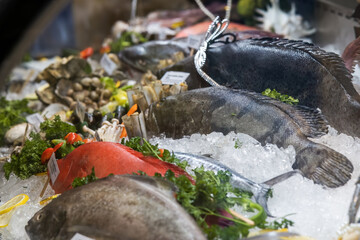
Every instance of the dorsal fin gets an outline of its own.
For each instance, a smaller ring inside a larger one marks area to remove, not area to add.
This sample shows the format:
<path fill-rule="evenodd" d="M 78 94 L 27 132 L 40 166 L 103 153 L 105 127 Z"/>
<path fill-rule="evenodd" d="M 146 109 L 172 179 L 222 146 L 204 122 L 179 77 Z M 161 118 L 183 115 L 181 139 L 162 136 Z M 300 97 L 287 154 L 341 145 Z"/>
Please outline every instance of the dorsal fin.
<path fill-rule="evenodd" d="M 328 70 L 331 75 L 333 75 L 346 90 L 348 94 L 358 101 L 360 102 L 360 96 L 356 91 L 352 83 L 352 76 L 350 72 L 346 67 L 343 60 L 340 56 L 336 54 L 331 52 L 327 52 L 318 47 L 313 44 L 305 42 L 298 40 L 278 39 L 270 38 L 260 38 L 262 39 L 257 39 L 245 40 L 250 42 L 250 44 L 263 46 L 276 47 L 284 49 L 295 50 L 301 51 L 307 53 Z"/>
<path fill-rule="evenodd" d="M 342 57 L 344 61 L 346 66 L 352 74 L 354 71 L 355 65 L 359 63 L 360 61 L 360 36 L 353 41 L 348 44 L 343 52 Z"/>
<path fill-rule="evenodd" d="M 328 133 L 327 122 L 324 117 L 319 110 L 299 105 L 292 105 L 286 104 L 280 101 L 257 93 L 245 91 L 254 98 L 264 103 L 270 104 L 281 110 L 287 114 L 294 122 L 300 129 L 305 136 L 314 138 L 322 136 Z"/>

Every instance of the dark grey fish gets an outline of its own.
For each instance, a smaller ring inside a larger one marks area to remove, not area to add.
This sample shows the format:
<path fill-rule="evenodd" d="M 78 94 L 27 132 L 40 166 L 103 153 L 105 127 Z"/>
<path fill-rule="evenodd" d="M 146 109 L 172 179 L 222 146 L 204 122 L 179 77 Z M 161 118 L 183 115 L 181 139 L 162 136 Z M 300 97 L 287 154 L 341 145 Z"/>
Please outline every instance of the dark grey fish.
<path fill-rule="evenodd" d="M 269 216 L 271 216 L 270 212 L 267 205 L 267 199 L 272 186 L 289 178 L 296 174 L 301 172 L 297 170 L 296 171 L 292 171 L 282 174 L 263 183 L 256 183 L 253 181 L 244 177 L 237 172 L 226 166 L 220 162 L 208 157 L 202 156 L 198 156 L 193 154 L 177 152 L 174 152 L 175 157 L 181 161 L 186 161 L 189 165 L 189 169 L 194 169 L 199 167 L 203 167 L 207 171 L 211 171 L 215 172 L 222 171 L 228 171 L 231 175 L 231 179 L 230 181 L 233 186 L 239 189 L 252 193 L 257 203 L 261 205 Z"/>
<path fill-rule="evenodd" d="M 346 68 L 343 61 L 337 54 L 326 52 L 312 44 L 294 40 L 263 38 L 265 39 L 248 39 L 212 48 L 207 51 L 207 60 L 203 70 L 219 84 L 230 88 L 251 90 L 257 92 L 261 92 L 268 88 L 275 89 L 282 94 L 286 94 L 298 99 L 302 105 L 314 108 L 320 108 L 330 125 L 340 131 L 349 135 L 360 137 L 360 97 L 352 85 L 350 72 Z M 166 71 L 174 69 L 191 71 L 195 68 L 192 59 L 178 63 L 172 68 L 162 71 L 160 75 Z M 196 74 L 191 74 L 187 81 L 192 86 L 198 86 L 203 80 Z"/>
<path fill-rule="evenodd" d="M 330 187 L 337 187 L 345 184 L 351 177 L 353 167 L 350 161 L 343 155 L 323 145 L 311 141 L 306 137 L 315 137 L 323 135 L 327 132 L 326 123 L 318 111 L 302 106 L 292 106 L 256 93 L 240 90 L 212 87 L 188 91 L 175 96 L 171 96 L 151 105 L 145 114 L 146 125 L 148 136 L 157 135 L 164 133 L 168 137 L 178 138 L 195 133 L 207 134 L 213 132 L 221 132 L 225 134 L 232 132 L 249 134 L 263 144 L 270 143 L 275 144 L 280 147 L 285 147 L 293 145 L 297 154 L 293 168 L 301 170 L 305 176 L 317 183 Z"/>
<path fill-rule="evenodd" d="M 164 180 L 143 176 L 118 175 L 109 177 L 65 192 L 34 215 L 25 228 L 31 239 L 71 239 L 76 232 L 94 239 L 172 239 L 206 239 L 193 219 L 176 201 L 173 194 L 173 185 Z"/>
<path fill-rule="evenodd" d="M 151 41 L 142 44 L 126 48 L 119 53 L 120 60 L 138 71 L 145 72 L 149 70 L 155 73 L 158 69 L 157 67 L 161 60 L 167 59 L 171 59 L 176 52 L 183 52 L 185 57 L 189 55 L 189 49 L 186 43 L 182 42 L 172 41 Z"/>

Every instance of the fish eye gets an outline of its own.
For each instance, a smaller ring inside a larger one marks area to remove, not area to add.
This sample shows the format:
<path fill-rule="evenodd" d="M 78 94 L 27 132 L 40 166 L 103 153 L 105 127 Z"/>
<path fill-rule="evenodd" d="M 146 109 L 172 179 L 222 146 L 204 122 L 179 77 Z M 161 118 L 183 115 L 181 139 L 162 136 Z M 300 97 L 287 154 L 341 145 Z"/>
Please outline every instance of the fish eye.
<path fill-rule="evenodd" d="M 41 220 L 42 216 L 41 212 L 40 214 L 37 215 L 36 220 L 39 221 Z"/>

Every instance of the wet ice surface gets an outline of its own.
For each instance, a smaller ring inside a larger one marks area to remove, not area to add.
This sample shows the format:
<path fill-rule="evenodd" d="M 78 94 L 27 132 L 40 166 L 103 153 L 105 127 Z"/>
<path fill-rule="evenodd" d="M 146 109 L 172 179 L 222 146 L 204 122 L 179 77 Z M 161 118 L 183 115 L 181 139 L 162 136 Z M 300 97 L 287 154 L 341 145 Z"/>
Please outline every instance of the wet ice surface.
<path fill-rule="evenodd" d="M 336 189 L 325 189 L 318 185 L 314 185 L 310 180 L 297 176 L 275 186 L 273 197 L 269 201 L 269 208 L 273 215 L 281 217 L 289 214 L 296 213 L 288 218 L 294 221 L 296 225 L 289 230 L 321 240 L 336 239 L 336 233 L 347 220 L 347 212 L 354 189 L 354 184 L 360 172 L 358 164 L 360 153 L 360 139 L 341 134 L 337 134 L 335 130 L 330 129 L 330 133 L 315 141 L 326 145 L 343 154 L 353 162 L 354 168 L 353 178 L 344 186 Z M 254 139 L 244 134 L 237 134 L 231 133 L 225 136 L 220 133 L 212 133 L 208 135 L 195 134 L 189 137 L 177 140 L 160 138 L 152 138 L 151 143 L 159 143 L 160 147 L 175 151 L 186 152 L 197 154 L 210 154 L 213 158 L 218 159 L 244 176 L 256 182 L 262 182 L 280 174 L 292 170 L 291 166 L 295 159 L 295 152 L 293 147 L 282 149 L 270 144 L 262 146 Z M 39 195 L 46 180 L 45 176 L 35 176 L 23 181 L 12 175 L 8 182 L 4 177 L 4 173 L 0 171 L 0 190 L 1 204 L 18 194 L 25 193 L 29 195 L 30 199 L 27 204 L 17 209 L 11 220 L 9 226 L 0 230 L 3 240 L 14 239 L 28 239 L 24 229 L 27 222 L 42 206 L 39 205 Z M 45 196 L 53 195 L 49 187 Z"/>
<path fill-rule="evenodd" d="M 355 188 L 354 184 L 359 174 L 360 170 L 358 164 L 360 153 L 360 139 L 337 133 L 334 129 L 330 129 L 330 133 L 314 141 L 324 144 L 337 151 L 345 155 L 354 164 L 354 172 L 351 179 L 345 186 L 335 189 L 326 189 L 318 185 L 313 184 L 313 182 L 300 176 L 296 176 L 284 182 L 274 186 L 274 196 L 269 201 L 269 209 L 274 216 L 281 217 L 290 214 L 295 214 L 287 217 L 295 222 L 295 226 L 290 228 L 290 231 L 296 232 L 320 240 L 336 239 L 337 232 L 348 220 L 347 214 L 350 202 Z M 220 133 L 212 133 L 208 135 L 195 134 L 189 137 L 177 140 L 161 138 L 155 138 L 151 139 L 151 143 L 158 143 L 159 147 L 175 151 L 197 154 L 211 154 L 213 158 L 217 159 L 240 173 L 244 176 L 256 182 L 262 182 L 282 173 L 292 170 L 291 166 L 295 159 L 295 152 L 293 147 L 289 147 L 285 149 L 269 144 L 265 146 L 261 146 L 257 141 L 247 135 L 231 133 L 225 136 Z M 235 142 L 237 141 L 240 148 L 235 149 Z"/>
<path fill-rule="evenodd" d="M 40 200 L 41 200 L 39 196 L 42 189 L 46 181 L 47 176 L 33 176 L 26 180 L 22 180 L 13 175 L 11 175 L 9 180 L 6 180 L 4 176 L 4 172 L 0 170 L 0 206 L 15 196 L 19 194 L 26 194 L 30 197 L 27 203 L 17 208 L 8 226 L 4 228 L 0 228 L 0 239 L 5 240 L 20 240 L 29 239 L 26 233 L 24 228 L 28 221 L 36 212 L 40 210 L 43 206 L 39 204 Z M 49 186 L 45 193 L 44 197 L 50 196 L 54 194 L 51 188 Z M 0 165 L 1 170 L 3 165 Z"/>

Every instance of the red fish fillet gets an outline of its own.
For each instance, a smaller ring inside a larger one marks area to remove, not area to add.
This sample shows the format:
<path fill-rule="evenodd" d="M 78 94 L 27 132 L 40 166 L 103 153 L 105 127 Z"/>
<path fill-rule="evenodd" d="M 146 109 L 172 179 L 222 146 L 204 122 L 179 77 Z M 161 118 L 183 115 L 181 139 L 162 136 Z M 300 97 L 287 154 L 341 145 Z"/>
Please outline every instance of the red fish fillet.
<path fill-rule="evenodd" d="M 212 22 L 210 21 L 205 21 L 186 28 L 182 30 L 178 33 L 176 34 L 175 38 L 180 38 L 187 37 L 190 35 L 195 35 L 204 33 L 208 30 L 209 26 Z M 228 27 L 227 30 L 230 31 L 241 31 L 254 30 L 258 30 L 257 28 L 251 27 L 244 25 L 230 22 Z"/>
<path fill-rule="evenodd" d="M 84 177 L 90 174 L 94 166 L 96 177 L 101 178 L 105 177 L 112 173 L 116 175 L 137 173 L 139 170 L 145 172 L 147 175 L 152 176 L 156 173 L 165 174 L 168 169 L 172 170 L 175 174 L 175 176 L 183 175 L 187 176 L 194 184 L 194 181 L 189 174 L 177 166 L 160 160 L 150 156 L 145 156 L 141 153 L 121 144 L 108 142 L 91 142 L 83 145 L 77 148 L 64 158 L 57 161 L 60 172 L 54 184 L 50 183 L 56 193 L 61 193 L 72 188 L 71 185 L 73 181 L 76 177 Z"/>

